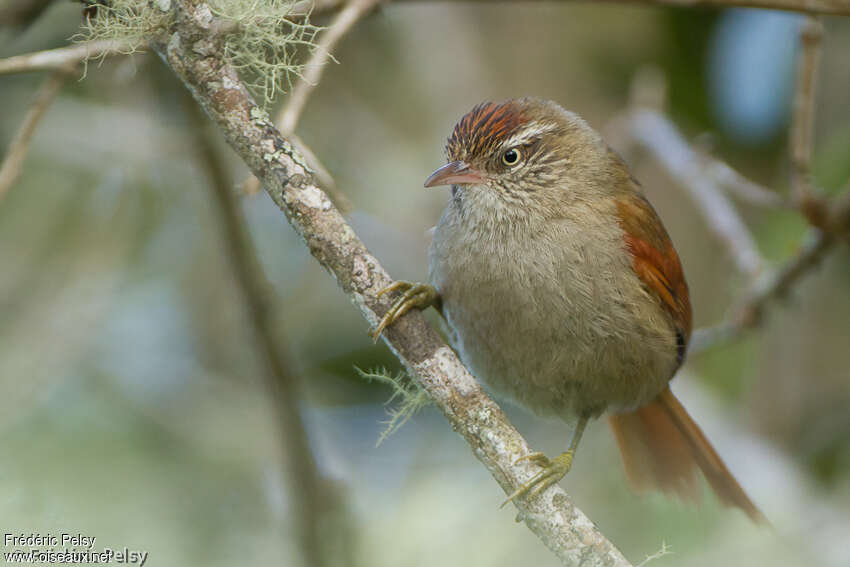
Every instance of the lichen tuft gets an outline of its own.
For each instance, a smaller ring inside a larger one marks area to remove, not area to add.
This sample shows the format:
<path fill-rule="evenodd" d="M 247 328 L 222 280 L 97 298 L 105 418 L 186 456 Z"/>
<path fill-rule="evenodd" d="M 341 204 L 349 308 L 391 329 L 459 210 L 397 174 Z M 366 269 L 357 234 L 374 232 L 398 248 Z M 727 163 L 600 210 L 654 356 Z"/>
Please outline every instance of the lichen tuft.
<path fill-rule="evenodd" d="M 420 410 L 431 403 L 430 399 L 424 389 L 415 381 L 408 377 L 404 371 L 399 371 L 394 377 L 384 368 L 377 368 L 370 371 L 364 371 L 359 368 L 354 368 L 360 376 L 368 381 L 374 381 L 391 386 L 393 393 L 385 403 L 389 419 L 383 422 L 386 426 L 379 436 L 376 446 L 380 444 L 401 427 Z M 397 399 L 400 401 L 394 406 L 390 405 Z"/>
<path fill-rule="evenodd" d="M 291 0 L 211 0 L 210 5 L 213 14 L 224 22 L 230 23 L 235 31 L 226 35 L 224 41 L 225 52 L 247 86 L 267 103 L 271 102 L 279 92 L 285 92 L 291 88 L 293 77 L 301 77 L 304 66 L 297 56 L 312 52 L 316 46 L 314 39 L 321 28 L 310 23 L 309 14 L 293 18 L 292 13 L 295 2 Z"/>
<path fill-rule="evenodd" d="M 310 23 L 309 14 L 292 15 L 296 0 L 210 0 L 207 4 L 212 20 L 209 30 L 221 41 L 223 54 L 238 71 L 243 82 L 264 105 L 269 104 L 279 92 L 285 92 L 291 88 L 294 77 L 300 77 L 304 68 L 303 58 L 315 49 L 315 36 L 322 28 Z M 80 33 L 74 36 L 74 41 L 117 40 L 126 46 L 126 53 L 132 53 L 143 47 L 147 40 L 169 29 L 175 18 L 174 3 L 169 0 L 111 0 L 107 2 L 91 0 L 87 8 Z"/>

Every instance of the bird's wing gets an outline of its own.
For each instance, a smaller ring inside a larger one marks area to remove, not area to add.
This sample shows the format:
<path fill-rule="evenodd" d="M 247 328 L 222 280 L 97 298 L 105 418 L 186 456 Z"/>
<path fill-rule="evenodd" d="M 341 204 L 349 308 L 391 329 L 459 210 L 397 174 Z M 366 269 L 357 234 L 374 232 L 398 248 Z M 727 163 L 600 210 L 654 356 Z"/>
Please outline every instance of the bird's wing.
<path fill-rule="evenodd" d="M 676 328 L 680 362 L 684 355 L 691 332 L 692 315 L 688 289 L 679 258 L 666 231 L 652 206 L 639 191 L 631 191 L 617 196 L 616 202 L 620 225 L 625 232 L 626 246 L 632 256 L 634 269 L 648 291 L 657 298 L 671 317 Z"/>

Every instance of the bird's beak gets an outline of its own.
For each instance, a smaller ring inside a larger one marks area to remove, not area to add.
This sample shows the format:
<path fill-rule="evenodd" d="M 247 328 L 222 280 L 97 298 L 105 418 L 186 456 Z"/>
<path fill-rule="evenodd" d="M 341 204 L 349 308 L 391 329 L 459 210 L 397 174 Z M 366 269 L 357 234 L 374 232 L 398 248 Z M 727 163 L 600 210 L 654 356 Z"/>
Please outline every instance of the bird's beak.
<path fill-rule="evenodd" d="M 424 184 L 425 187 L 432 187 L 444 185 L 478 184 L 484 182 L 481 173 L 471 168 L 470 165 L 462 161 L 453 161 L 441 167 L 432 173 L 426 180 Z"/>

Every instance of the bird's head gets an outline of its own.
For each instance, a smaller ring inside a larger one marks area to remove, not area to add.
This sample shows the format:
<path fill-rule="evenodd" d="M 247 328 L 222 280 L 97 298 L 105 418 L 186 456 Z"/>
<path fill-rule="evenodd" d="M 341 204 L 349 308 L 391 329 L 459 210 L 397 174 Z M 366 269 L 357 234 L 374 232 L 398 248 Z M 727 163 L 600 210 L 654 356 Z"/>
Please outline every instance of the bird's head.
<path fill-rule="evenodd" d="M 596 189 L 604 190 L 602 179 L 609 168 L 609 149 L 598 134 L 576 115 L 565 110 L 553 102 L 535 98 L 520 98 L 498 103 L 483 103 L 476 106 L 458 122 L 448 140 L 446 148 L 448 163 L 434 172 L 425 182 L 426 187 L 452 185 L 454 193 L 477 202 L 505 207 L 544 207 L 568 201 L 573 197 L 585 198 Z"/>

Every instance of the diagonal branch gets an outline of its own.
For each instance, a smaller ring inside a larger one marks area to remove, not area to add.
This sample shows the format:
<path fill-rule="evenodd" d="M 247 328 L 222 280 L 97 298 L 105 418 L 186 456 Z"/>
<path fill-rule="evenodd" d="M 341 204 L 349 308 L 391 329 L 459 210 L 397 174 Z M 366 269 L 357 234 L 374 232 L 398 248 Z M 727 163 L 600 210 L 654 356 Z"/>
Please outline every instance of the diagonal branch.
<path fill-rule="evenodd" d="M 351 207 L 343 194 L 337 190 L 334 180 L 311 150 L 294 134 L 296 127 L 310 96 L 320 81 L 325 68 L 333 58 L 332 53 L 341 39 L 347 34 L 360 19 L 378 5 L 381 0 L 350 0 L 336 16 L 323 34 L 309 61 L 305 64 L 305 71 L 296 84 L 275 120 L 275 125 L 283 136 L 289 137 L 298 151 L 305 156 L 310 164 L 319 183 L 331 196 L 336 205 L 345 211 Z M 252 176 L 243 183 L 243 192 L 250 194 L 260 191 L 260 184 L 256 176 Z"/>
<path fill-rule="evenodd" d="M 752 235 L 732 203 L 707 173 L 700 157 L 687 143 L 675 126 L 666 117 L 656 110 L 638 107 L 630 111 L 627 116 L 628 131 L 632 139 L 649 150 L 655 158 L 682 187 L 686 189 L 703 214 L 710 228 L 725 244 L 740 271 L 750 275 L 758 274 L 763 264 L 763 260 Z"/>
<path fill-rule="evenodd" d="M 727 322 L 709 328 L 697 329 L 694 333 L 688 354 L 695 355 L 710 349 L 720 344 L 732 341 L 740 337 L 746 331 L 757 327 L 762 323 L 767 308 L 777 301 L 785 298 L 794 286 L 817 267 L 825 256 L 833 247 L 835 240 L 831 235 L 813 230 L 798 253 L 777 270 L 764 274 L 754 282 Z"/>
<path fill-rule="evenodd" d="M 276 126 L 284 136 L 295 131 L 297 123 L 310 96 L 320 80 L 325 67 L 332 59 L 332 53 L 341 39 L 346 35 L 361 18 L 379 4 L 381 0 L 350 0 L 345 6 L 335 17 L 322 36 L 311 58 L 306 64 L 304 73 L 301 79 L 294 87 L 285 105 L 275 121 Z"/>
<path fill-rule="evenodd" d="M 173 1 L 178 18 L 169 38 L 152 40 L 152 45 L 183 82 L 266 189 L 313 254 L 332 275 L 369 322 L 374 325 L 389 306 L 389 298 L 377 299 L 377 291 L 391 283 L 390 277 L 349 226 L 325 194 L 312 182 L 312 173 L 303 158 L 273 126 L 263 111 L 256 105 L 210 35 L 203 2 Z M 517 458 L 530 452 L 529 446 L 499 409 L 419 313 L 410 313 L 383 334 L 386 343 L 434 401 L 457 432 L 461 434 L 507 494 L 541 470 L 530 462 L 514 464 Z M 567 565 L 628 567 L 629 563 L 559 487 L 553 486 L 534 500 L 517 502 L 523 522 Z"/>
<path fill-rule="evenodd" d="M 64 69 L 55 71 L 44 81 L 36 97 L 26 114 L 19 129 L 15 134 L 0 167 L 0 201 L 18 179 L 22 170 L 24 161 L 29 150 L 30 142 L 38 124 L 64 85 L 68 77 L 68 71 Z"/>
<path fill-rule="evenodd" d="M 700 353 L 722 343 L 728 342 L 738 338 L 747 330 L 758 327 L 762 323 L 767 308 L 776 302 L 786 297 L 795 286 L 818 266 L 826 255 L 841 238 L 850 245 L 850 185 L 842 194 L 828 203 L 824 216 L 824 231 L 814 228 L 810 230 L 797 254 L 778 269 L 763 274 L 755 281 L 734 310 L 728 321 L 715 326 L 695 331 L 689 350 L 692 354 Z"/>

